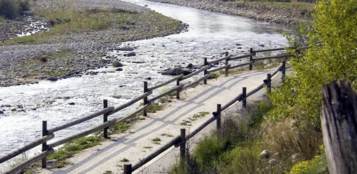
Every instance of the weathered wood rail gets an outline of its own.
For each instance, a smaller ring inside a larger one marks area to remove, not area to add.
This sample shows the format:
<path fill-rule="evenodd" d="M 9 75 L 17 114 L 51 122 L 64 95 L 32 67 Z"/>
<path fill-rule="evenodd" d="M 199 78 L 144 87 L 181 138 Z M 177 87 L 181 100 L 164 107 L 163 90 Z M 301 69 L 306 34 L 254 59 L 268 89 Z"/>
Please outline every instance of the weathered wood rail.
<path fill-rule="evenodd" d="M 53 148 L 61 145 L 75 139 L 103 130 L 103 134 L 104 138 L 108 138 L 107 132 L 109 127 L 116 124 L 124 122 L 142 112 L 145 117 L 147 114 L 146 109 L 157 100 L 170 94 L 176 91 L 176 98 L 180 99 L 180 92 L 189 88 L 203 81 L 205 85 L 212 72 L 220 71 L 224 69 L 227 76 L 229 71 L 229 70 L 245 66 L 249 66 L 250 71 L 253 69 L 253 64 L 257 61 L 272 59 L 283 59 L 283 64 L 272 74 L 273 76 L 280 71 L 285 73 L 285 59 L 292 56 L 289 54 L 258 58 L 253 58 L 257 53 L 277 51 L 281 51 L 285 48 L 276 48 L 278 49 L 256 50 L 250 49 L 250 53 L 245 55 L 235 56 L 237 57 L 228 56 L 228 52 L 224 58 L 211 61 L 207 61 L 207 58 L 204 59 L 204 65 L 198 70 L 190 74 L 185 76 L 182 74 L 175 77 L 165 82 L 149 88 L 147 82 L 144 82 L 144 93 L 128 102 L 122 105 L 115 107 L 112 106 L 108 107 L 108 101 L 104 99 L 103 104 L 104 109 L 92 114 L 79 119 L 51 129 L 47 129 L 47 121 L 43 121 L 42 130 L 42 138 L 36 140 L 20 148 L 15 150 L 0 158 L 0 163 L 7 161 L 37 146 L 42 145 L 42 153 L 39 154 L 11 169 L 4 173 L 15 173 L 36 162 L 42 159 L 42 167 L 45 168 L 47 167 L 46 157 L 54 152 Z M 132 167 L 126 164 L 124 168 L 125 173 L 130 173 L 143 165 L 173 145 L 180 145 L 181 149 L 184 148 L 186 140 L 191 138 L 209 124 L 216 120 L 218 130 L 220 127 L 220 118 L 221 112 L 237 102 L 243 101 L 243 107 L 245 107 L 246 102 L 246 98 L 263 88 L 264 84 L 269 88 L 270 86 L 271 75 L 268 75 L 268 78 L 259 86 L 251 91 L 247 95 L 245 92 L 241 94 L 224 106 L 217 105 L 217 110 L 210 119 L 186 136 L 181 134 L 181 137 L 176 137 L 169 143 L 165 145 L 160 149 L 155 152 Z M 56 141 L 48 144 L 47 142 L 55 137 L 56 132 L 81 123 L 100 116 L 103 116 L 103 123 L 97 125 L 89 129 L 68 137 Z M 109 119 L 109 116 L 120 111 L 136 103 L 142 100 L 144 105 L 137 109 L 136 111 L 125 117 L 115 118 Z M 152 95 L 154 90 L 174 82 L 176 82 L 176 86 L 173 87 L 166 92 L 153 97 L 151 99 L 147 98 Z M 181 84 L 181 82 L 190 78 L 198 75 L 203 72 L 203 76 L 188 84 Z M 228 61 L 240 60 L 242 59 L 249 59 L 248 62 L 232 66 Z M 219 63 L 219 62 L 224 61 L 225 65 L 209 71 L 211 65 Z M 290 49 L 294 49 L 294 47 L 289 47 Z M 180 153 L 184 153 L 183 149 Z"/>
<path fill-rule="evenodd" d="M 337 82 L 334 81 L 323 87 L 323 104 L 321 114 L 321 120 L 323 136 L 323 140 L 328 164 L 329 172 L 335 174 L 357 173 L 357 96 L 352 89 L 350 85 L 341 81 Z"/>

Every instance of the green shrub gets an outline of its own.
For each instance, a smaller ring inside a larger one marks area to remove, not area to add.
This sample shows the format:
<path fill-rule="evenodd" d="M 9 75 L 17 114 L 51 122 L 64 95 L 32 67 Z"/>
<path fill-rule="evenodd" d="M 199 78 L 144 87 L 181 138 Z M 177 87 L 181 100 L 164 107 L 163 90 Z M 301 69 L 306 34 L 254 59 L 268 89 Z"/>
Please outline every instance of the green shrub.
<path fill-rule="evenodd" d="M 29 0 L 0 0 L 0 16 L 2 16 L 8 19 L 14 19 L 19 16 L 24 14 L 24 12 L 30 9 L 30 5 L 28 1 Z"/>
<path fill-rule="evenodd" d="M 253 144 L 249 144 L 249 146 L 245 146 L 241 147 L 239 146 L 228 152 L 223 155 L 221 164 L 225 164 L 223 168 L 224 172 L 222 173 L 237 173 L 239 170 L 239 173 L 259 173 L 259 169 L 263 167 L 266 160 L 259 157 L 259 154 L 261 150 L 261 147 L 259 147 Z"/>
<path fill-rule="evenodd" d="M 192 155 L 188 155 L 189 159 L 184 164 L 180 163 L 176 164 L 170 171 L 172 173 L 178 173 L 182 174 L 193 173 L 227 173 L 231 174 L 240 173 L 286 173 L 290 171 L 292 166 L 292 154 L 299 154 L 298 160 L 305 160 L 312 159 L 318 153 L 319 145 L 322 143 L 321 138 L 321 133 L 312 126 L 308 121 L 302 122 L 296 122 L 290 119 L 275 121 L 266 116 L 271 112 L 273 107 L 271 100 L 263 100 L 248 106 L 245 112 L 238 114 L 232 113 L 228 116 L 226 116 L 219 132 L 215 132 L 209 137 L 204 138 L 201 142 L 198 143 Z M 258 155 L 264 150 L 270 151 L 270 158 L 266 159 Z M 313 168 L 323 171 L 324 168 L 318 166 Z M 276 161 L 273 165 L 268 162 L 273 159 Z M 314 171 L 313 169 L 308 171 Z"/>
<path fill-rule="evenodd" d="M 313 159 L 300 162 L 293 166 L 290 172 L 290 174 L 328 174 L 327 161 L 324 151 L 321 151 L 321 155 L 316 155 Z M 322 148 L 321 150 L 323 150 Z"/>
<path fill-rule="evenodd" d="M 200 164 L 201 170 L 208 171 L 206 170 L 211 171 L 215 169 L 219 161 L 219 159 L 220 155 L 231 147 L 231 143 L 228 141 L 219 139 L 216 133 L 213 136 L 209 137 L 205 137 L 202 141 L 198 143 L 194 151 L 193 155 L 199 164 Z"/>

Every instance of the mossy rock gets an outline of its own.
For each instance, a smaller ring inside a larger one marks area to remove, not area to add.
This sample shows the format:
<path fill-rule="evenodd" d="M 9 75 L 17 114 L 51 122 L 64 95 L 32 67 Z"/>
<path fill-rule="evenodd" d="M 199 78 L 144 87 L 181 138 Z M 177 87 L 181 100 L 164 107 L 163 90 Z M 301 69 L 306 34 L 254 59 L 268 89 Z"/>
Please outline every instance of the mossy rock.
<path fill-rule="evenodd" d="M 112 63 L 113 67 L 122 67 L 124 65 L 118 61 L 115 61 Z"/>

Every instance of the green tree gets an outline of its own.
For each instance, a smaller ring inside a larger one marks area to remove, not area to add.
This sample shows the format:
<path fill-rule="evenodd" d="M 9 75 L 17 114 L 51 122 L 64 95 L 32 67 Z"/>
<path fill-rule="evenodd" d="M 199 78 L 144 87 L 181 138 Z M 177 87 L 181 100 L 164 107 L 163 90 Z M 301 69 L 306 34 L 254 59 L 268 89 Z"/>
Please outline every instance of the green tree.
<path fill-rule="evenodd" d="M 321 90 L 323 85 L 328 83 L 333 80 L 343 79 L 351 82 L 353 87 L 357 87 L 357 0 L 319 0 L 315 7 L 315 11 L 313 15 L 314 19 L 312 26 L 312 30 L 306 31 L 308 27 L 302 28 L 302 33 L 307 33 L 306 37 L 309 38 L 309 49 L 302 52 L 302 55 L 291 59 L 290 63 L 292 67 L 292 74 L 287 80 L 283 87 L 278 89 L 270 94 L 274 105 L 277 106 L 274 113 L 275 118 L 293 117 L 299 119 L 307 119 L 318 127 L 320 125 L 319 116 L 322 100 L 322 95 Z"/>
<path fill-rule="evenodd" d="M 23 15 L 25 11 L 29 10 L 30 9 L 30 5 L 28 0 L 0 0 L 0 16 L 2 16 L 8 19 L 14 19 L 20 15 Z"/>

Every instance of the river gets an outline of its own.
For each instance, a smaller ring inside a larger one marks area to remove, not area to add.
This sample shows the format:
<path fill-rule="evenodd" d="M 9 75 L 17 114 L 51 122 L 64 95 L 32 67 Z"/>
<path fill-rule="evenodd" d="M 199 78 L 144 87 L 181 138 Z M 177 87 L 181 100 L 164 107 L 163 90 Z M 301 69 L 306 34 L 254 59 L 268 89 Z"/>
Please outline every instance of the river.
<path fill-rule="evenodd" d="M 7 87 L 0 87 L 0 111 L 4 111 L 0 116 L 0 157 L 5 154 L 41 136 L 41 128 L 42 120 L 47 120 L 50 128 L 82 117 L 99 110 L 102 106 L 103 99 L 108 99 L 110 106 L 118 106 L 141 94 L 143 90 L 143 81 L 150 77 L 149 87 L 169 79 L 171 77 L 161 75 L 159 71 L 176 65 L 185 66 L 189 63 L 196 65 L 202 65 L 203 57 L 212 60 L 222 57 L 227 50 L 230 54 L 237 55 L 247 53 L 250 47 L 256 49 L 275 48 L 287 45 L 287 41 L 282 35 L 282 31 L 288 31 L 284 27 L 241 17 L 232 16 L 180 6 L 150 2 L 142 0 L 134 0 L 130 2 L 147 7 L 172 18 L 180 20 L 189 25 L 188 31 L 178 34 L 151 39 L 122 43 L 122 46 L 127 46 L 135 48 L 136 57 L 124 57 L 121 52 L 114 51 L 108 52 L 107 56 L 115 57 L 124 64 L 123 71 L 116 71 L 112 66 L 96 70 L 99 75 L 87 75 L 56 81 L 58 82 L 42 81 L 38 84 Z M 99 123 L 101 117 L 56 133 L 56 139 L 78 132 Z M 120 117 L 135 109 L 137 104 L 113 116 Z M 38 148 L 25 154 L 29 157 L 40 150 Z M 7 163 L 1 164 L 0 169 L 4 167 Z"/>

